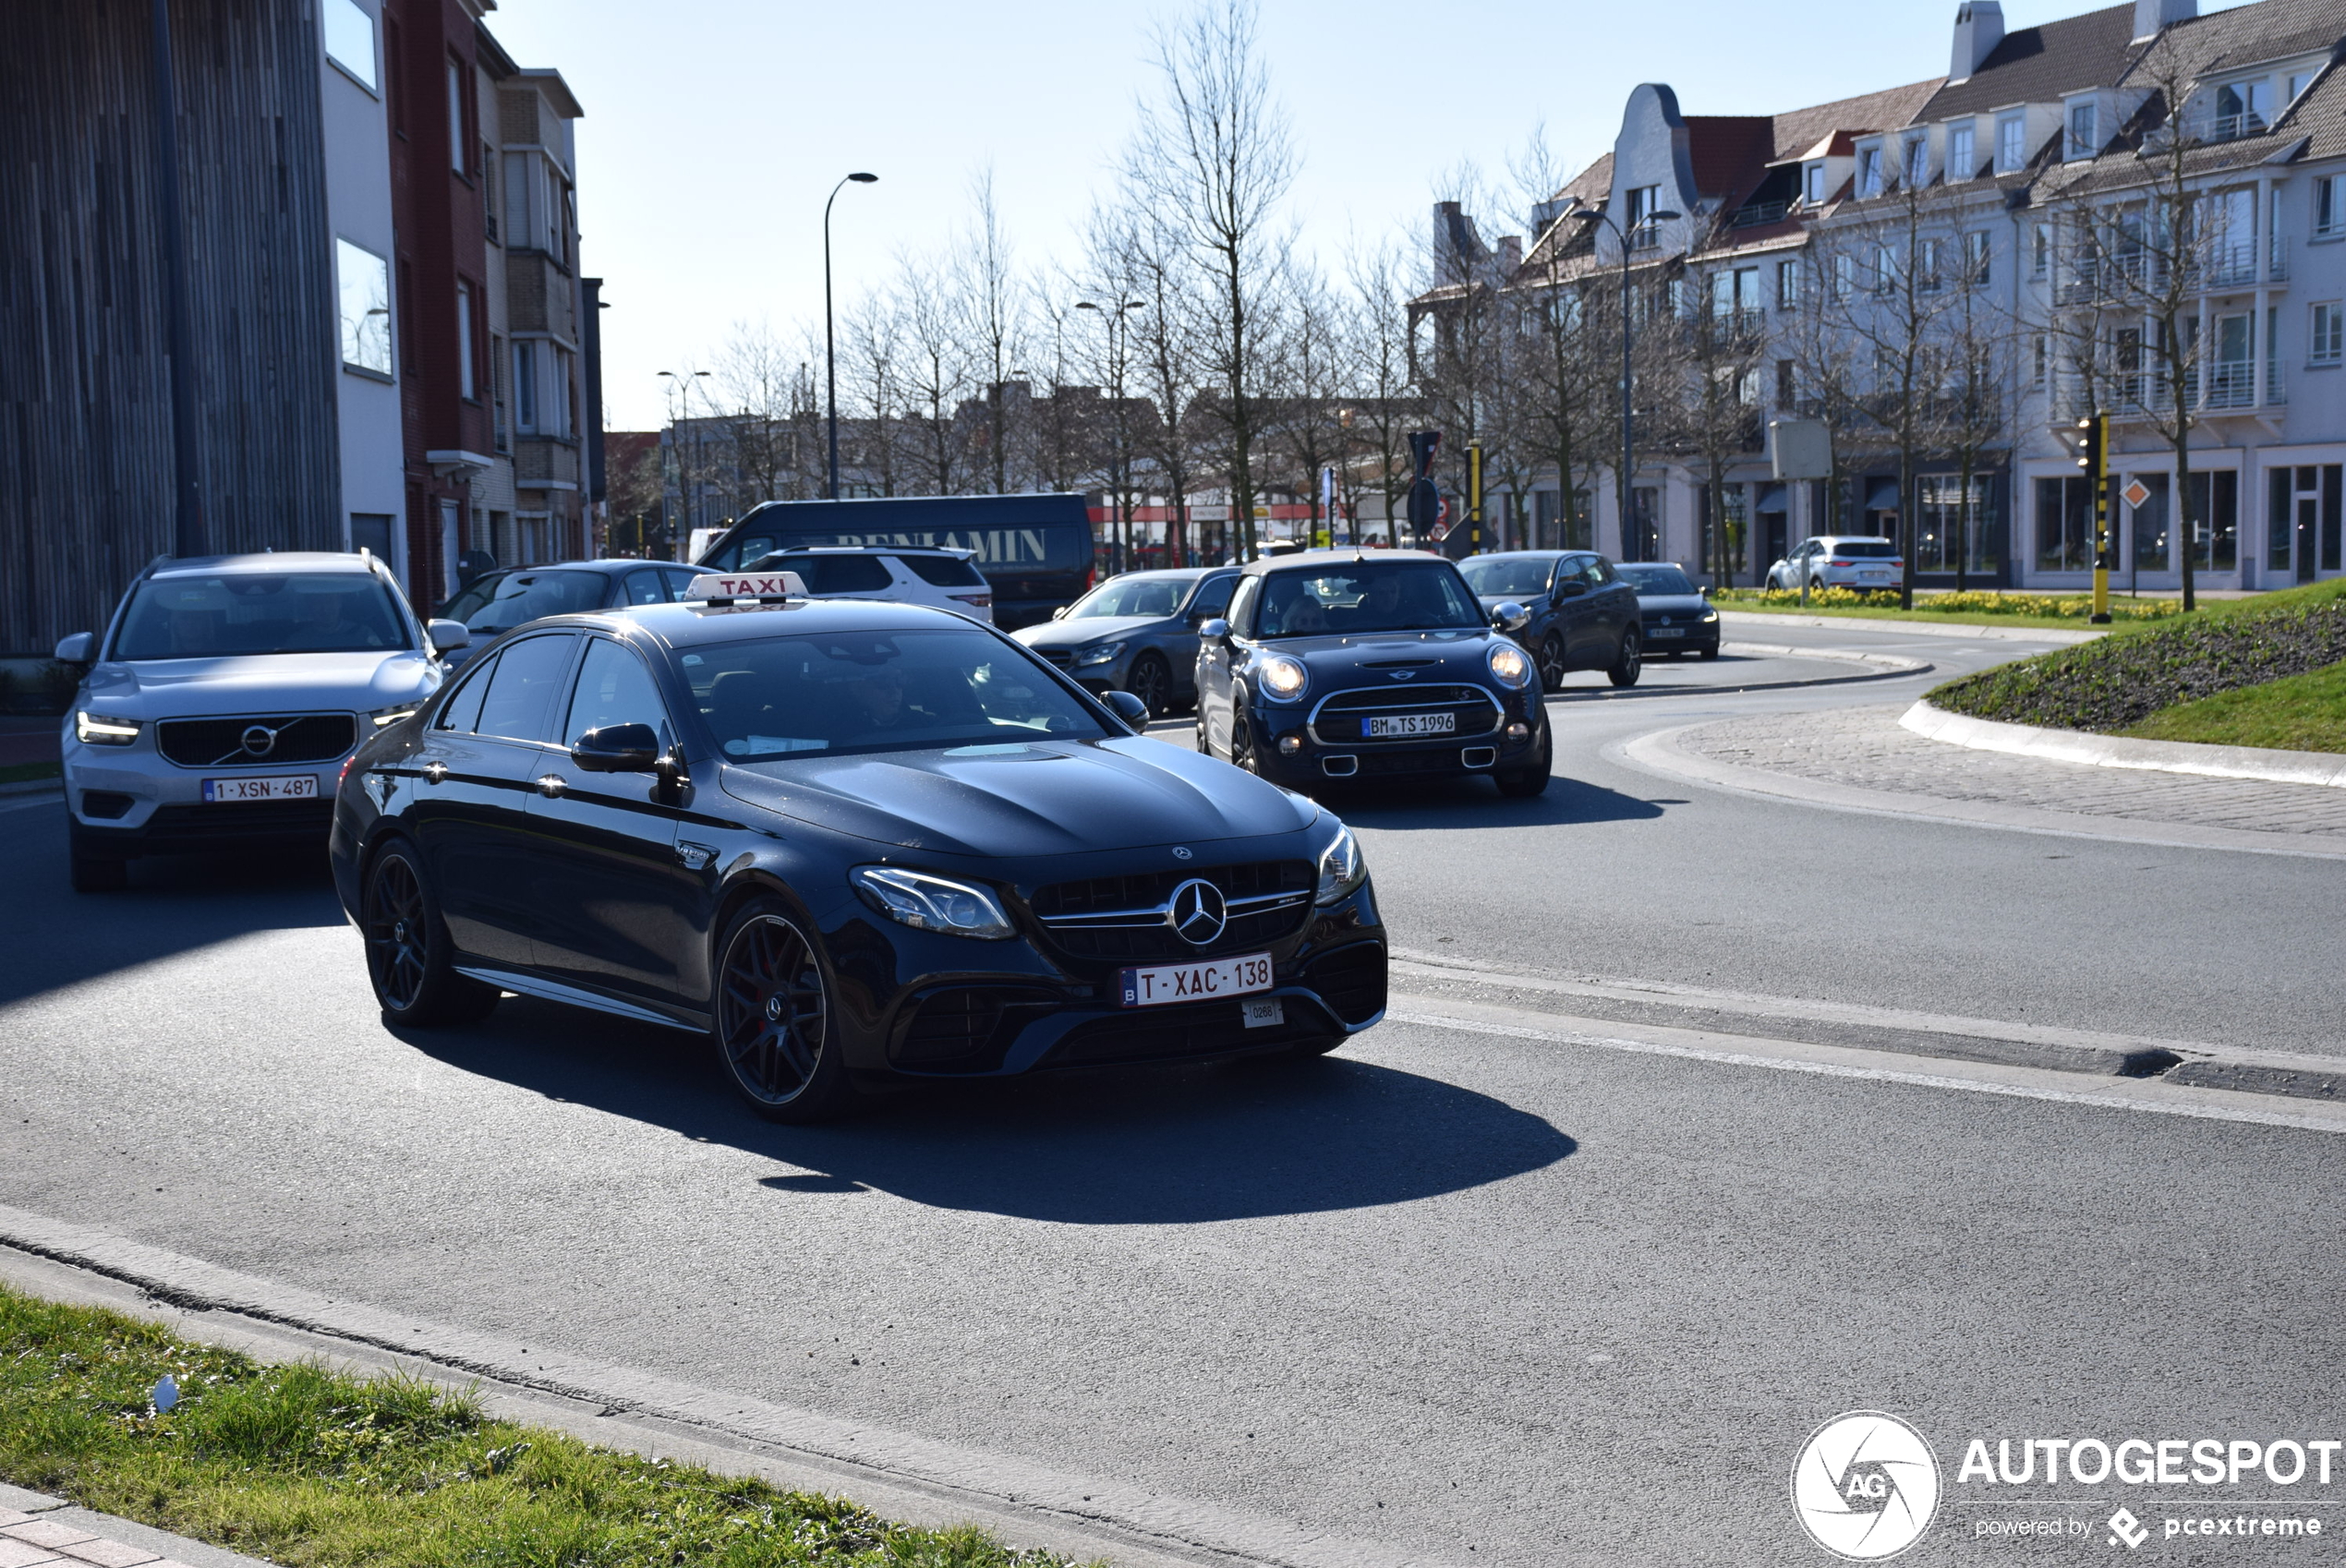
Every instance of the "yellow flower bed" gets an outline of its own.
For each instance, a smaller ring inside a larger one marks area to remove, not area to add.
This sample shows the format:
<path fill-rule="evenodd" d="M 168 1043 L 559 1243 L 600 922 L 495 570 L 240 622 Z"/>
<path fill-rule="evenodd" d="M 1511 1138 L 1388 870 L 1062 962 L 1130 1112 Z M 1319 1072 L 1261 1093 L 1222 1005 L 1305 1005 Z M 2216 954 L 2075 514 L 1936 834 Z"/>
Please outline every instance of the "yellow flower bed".
<path fill-rule="evenodd" d="M 2093 612 L 2090 596 L 2062 596 L 1988 591 L 1965 591 L 1917 595 L 1913 612 L 1957 615 L 2004 615 L 2085 620 Z M 1810 591 L 1806 602 L 1808 609 L 1897 609 L 1899 597 L 1895 591 L 1861 592 L 1840 586 Z M 2111 598 L 2110 609 L 2113 621 L 2157 621 L 2183 613 L 2180 600 Z M 1713 596 L 1721 605 L 1755 604 L 1773 609 L 1796 608 L 1803 602 L 1797 590 L 1770 589 L 1730 589 Z"/>

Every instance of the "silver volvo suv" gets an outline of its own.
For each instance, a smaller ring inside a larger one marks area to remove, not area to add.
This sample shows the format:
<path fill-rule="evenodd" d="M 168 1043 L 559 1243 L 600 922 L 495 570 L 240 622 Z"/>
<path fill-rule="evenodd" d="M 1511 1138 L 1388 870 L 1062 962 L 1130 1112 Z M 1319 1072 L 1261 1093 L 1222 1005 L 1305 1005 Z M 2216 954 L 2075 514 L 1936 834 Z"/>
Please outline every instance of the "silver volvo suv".
<path fill-rule="evenodd" d="M 121 889 L 129 860 L 144 855 L 221 849 L 259 840 L 325 843 L 342 765 L 363 739 L 411 714 L 441 682 L 441 655 L 469 641 L 461 621 L 419 623 L 387 568 L 367 554 L 287 553 L 156 560 L 134 582 L 103 635 L 79 632 L 57 644 L 59 660 L 89 666 L 66 723 L 62 744 L 73 887 L 83 893 Z"/>

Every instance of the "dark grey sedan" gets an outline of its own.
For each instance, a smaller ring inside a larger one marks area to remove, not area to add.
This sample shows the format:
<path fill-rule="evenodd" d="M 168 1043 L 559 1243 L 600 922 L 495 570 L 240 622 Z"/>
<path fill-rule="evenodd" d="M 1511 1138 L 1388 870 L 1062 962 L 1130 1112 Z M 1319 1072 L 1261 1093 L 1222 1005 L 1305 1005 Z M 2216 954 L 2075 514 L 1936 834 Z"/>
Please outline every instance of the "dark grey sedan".
<path fill-rule="evenodd" d="M 1621 563 L 1614 570 L 1637 590 L 1646 657 L 1694 655 L 1709 660 L 1720 657 L 1721 619 L 1703 590 L 1699 588 L 1680 567 L 1668 563 Z"/>
<path fill-rule="evenodd" d="M 611 559 L 491 570 L 470 580 L 441 608 L 441 617 L 464 623 L 474 640 L 466 647 L 441 656 L 452 670 L 498 635 L 517 626 L 553 615 L 677 601 L 700 569 L 689 565 L 632 559 Z"/>
<path fill-rule="evenodd" d="M 1198 626 L 1226 614 L 1240 573 L 1232 567 L 1130 572 L 1106 580 L 1047 622 L 1020 629 L 1011 635 L 1095 694 L 1120 689 L 1143 699 L 1153 717 L 1188 709 L 1197 703 L 1194 674 L 1199 647 Z"/>

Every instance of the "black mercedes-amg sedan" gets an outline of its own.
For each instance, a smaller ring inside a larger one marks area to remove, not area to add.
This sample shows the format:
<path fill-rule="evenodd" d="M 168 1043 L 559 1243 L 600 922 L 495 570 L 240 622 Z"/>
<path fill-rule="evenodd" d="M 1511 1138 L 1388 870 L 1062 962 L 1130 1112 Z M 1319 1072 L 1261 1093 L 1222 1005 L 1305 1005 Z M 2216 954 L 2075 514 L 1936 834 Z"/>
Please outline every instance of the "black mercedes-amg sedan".
<path fill-rule="evenodd" d="M 708 1035 L 731 1080 L 757 1112 L 776 1120 L 818 1120 L 886 1084 L 1138 1061 L 1329 1050 L 1384 1016 L 1386 944 L 1360 849 L 1348 827 L 1311 802 L 1219 761 L 1140 735 L 1141 703 L 1121 692 L 1099 700 L 1004 634 L 939 609 L 869 601 L 812 600 L 786 575 L 698 578 L 685 601 L 538 620 L 490 645 L 414 716 L 370 739 L 344 769 L 330 844 L 334 874 L 386 1021 L 411 1027 L 478 1020 L 509 991 Z"/>

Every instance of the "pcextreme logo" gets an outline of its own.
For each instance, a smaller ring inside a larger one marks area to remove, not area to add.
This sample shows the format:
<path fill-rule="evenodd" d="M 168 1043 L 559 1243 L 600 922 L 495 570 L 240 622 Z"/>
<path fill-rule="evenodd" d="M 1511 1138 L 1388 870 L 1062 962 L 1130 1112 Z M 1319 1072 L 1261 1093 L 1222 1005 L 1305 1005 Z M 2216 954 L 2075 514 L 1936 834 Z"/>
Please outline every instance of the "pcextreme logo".
<path fill-rule="evenodd" d="M 1791 1498 L 1796 1516 L 1816 1544 L 1846 1560 L 1869 1562 L 1891 1559 L 1913 1545 L 1926 1532 L 1938 1508 L 1941 1481 L 1938 1460 L 1918 1431 L 1899 1417 L 1880 1412 L 1856 1411 L 1832 1418 L 1813 1433 L 1797 1455 L 1791 1477 Z"/>

